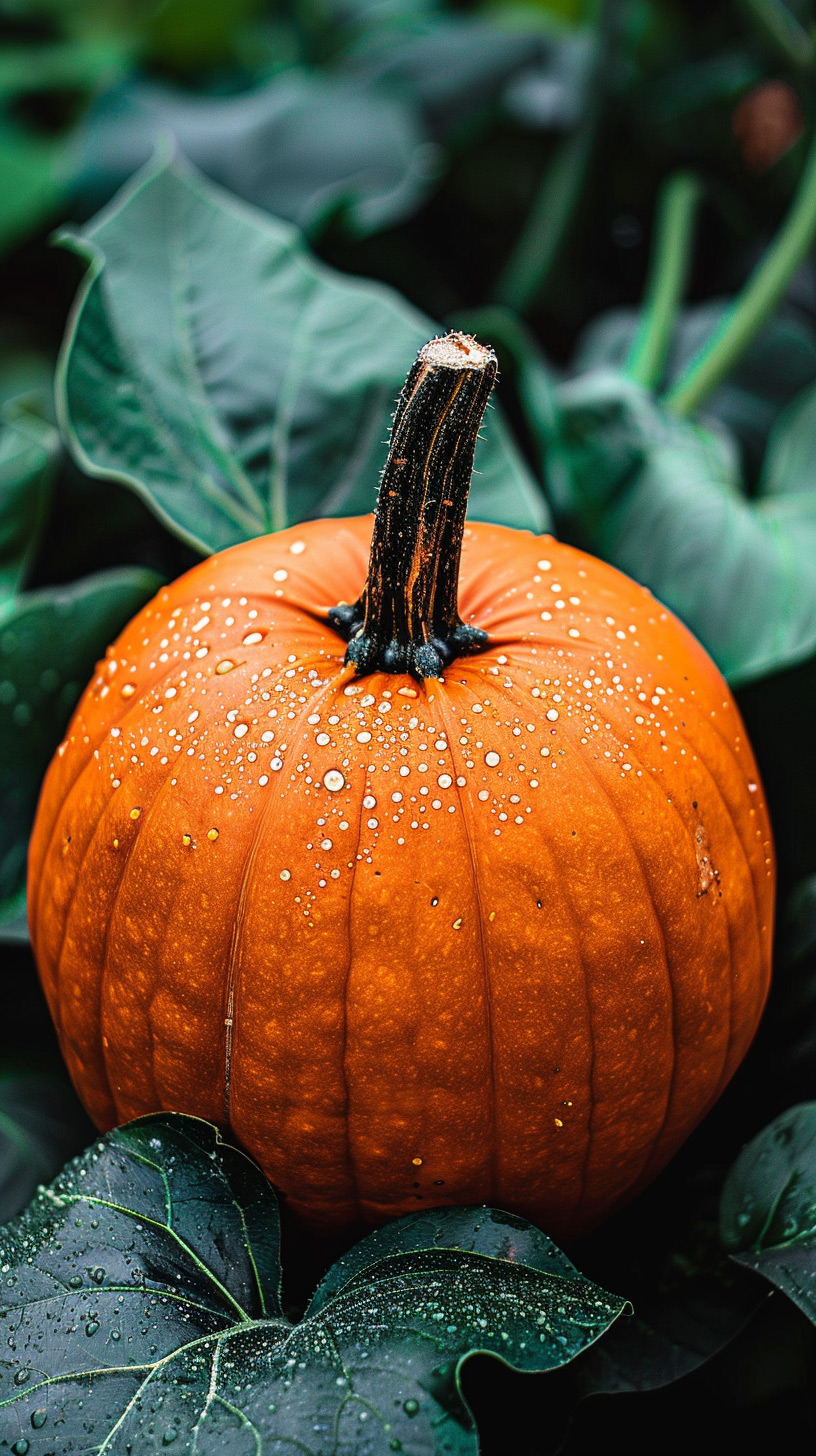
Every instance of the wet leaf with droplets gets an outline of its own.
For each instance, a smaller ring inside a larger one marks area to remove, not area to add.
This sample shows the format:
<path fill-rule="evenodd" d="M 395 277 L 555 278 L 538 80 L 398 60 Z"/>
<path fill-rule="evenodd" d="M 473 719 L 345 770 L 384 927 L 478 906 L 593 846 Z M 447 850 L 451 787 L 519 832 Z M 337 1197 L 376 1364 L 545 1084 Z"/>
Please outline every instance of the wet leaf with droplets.
<path fill-rule="evenodd" d="M 163 162 L 147 167 L 83 233 L 65 240 L 90 263 L 58 370 L 57 391 L 69 446 L 87 473 L 123 482 L 138 492 L 171 530 L 199 550 L 210 552 L 306 518 L 372 511 L 394 402 L 418 348 L 436 331 L 433 323 L 385 288 L 332 272 L 310 256 L 299 233 L 290 225 L 245 207 L 186 166 Z M 471 507 L 472 516 L 539 530 L 546 523 L 546 505 L 496 411 L 492 412 L 477 452 Z"/>
<path fill-rule="evenodd" d="M 0 1441 L 28 1440 L 31 1456 L 60 1452 L 194 1451 L 200 1456 L 290 1448 L 315 1456 L 382 1456 L 395 1451 L 432 1456 L 476 1456 L 476 1431 L 458 1385 L 462 1362 L 475 1351 L 492 1353 L 519 1370 L 544 1371 L 564 1365 L 604 1333 L 626 1305 L 583 1277 L 547 1237 L 520 1218 L 488 1208 L 448 1208 L 410 1216 L 370 1235 L 329 1270 L 297 1326 L 284 1319 L 279 1298 L 278 1217 L 275 1195 L 258 1170 L 205 1123 L 175 1114 L 140 1119 L 106 1136 L 67 1168 L 0 1237 L 3 1337 L 10 1352 L 0 1368 Z"/>
<path fill-rule="evenodd" d="M 761 1274 L 796 1303 L 816 1324 L 816 1101 L 799 1104 L 777 1117 L 743 1149 L 730 1171 L 723 1190 L 720 1213 L 720 1231 L 723 1244 L 738 1263 Z"/>

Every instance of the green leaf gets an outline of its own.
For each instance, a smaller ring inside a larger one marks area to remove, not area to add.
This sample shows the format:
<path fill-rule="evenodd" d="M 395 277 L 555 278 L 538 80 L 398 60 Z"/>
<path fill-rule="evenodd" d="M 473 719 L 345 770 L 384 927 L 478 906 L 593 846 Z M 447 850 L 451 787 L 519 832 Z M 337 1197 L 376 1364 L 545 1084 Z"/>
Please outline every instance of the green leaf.
<path fill-rule="evenodd" d="M 23 884 L 26 848 L 41 780 L 78 697 L 97 660 L 124 624 L 159 586 L 159 578 L 139 568 L 123 568 L 95 575 L 65 587 L 52 587 L 21 596 L 0 608 L 0 902 L 10 912 Z"/>
<path fill-rule="evenodd" d="M 309 517 L 361 513 L 373 508 L 392 404 L 419 346 L 435 332 L 433 325 L 386 288 L 341 276 L 312 260 L 295 229 L 243 206 L 189 169 L 162 161 L 140 175 L 82 236 L 66 240 L 91 263 L 66 338 L 57 377 L 58 406 L 68 442 L 83 470 L 131 485 L 173 532 L 205 553 Z M 494 413 L 479 448 L 471 504 L 473 516 L 540 530 L 546 517 L 541 497 L 501 422 Z"/>
<path fill-rule="evenodd" d="M 0 1074 L 0 1224 L 5 1223 L 25 1206 L 40 1184 L 50 1181 L 68 1158 L 81 1148 L 94 1130 L 65 1077 L 41 1073 L 10 1071 Z"/>
<path fill-rule="evenodd" d="M 720 1214 L 721 1240 L 736 1262 L 759 1273 L 787 1295 L 816 1324 L 816 1102 L 804 1102 L 777 1117 L 743 1149 L 729 1173 L 723 1191 Z"/>
<path fill-rule="evenodd" d="M 311 231 L 339 209 L 354 232 L 364 235 L 395 224 L 416 211 L 427 194 L 433 175 L 431 148 L 415 108 L 378 86 L 292 69 L 281 74 L 266 85 L 237 96 L 210 97 L 152 83 L 135 82 L 103 94 L 85 117 L 73 142 L 73 187 L 81 196 L 104 201 L 139 168 L 149 162 L 157 144 L 171 135 L 183 156 L 213 181 L 227 187 L 238 197 Z"/>
<path fill-rule="evenodd" d="M 596 1343 L 575 1361 L 567 1374 L 577 1397 L 659 1389 L 689 1374 L 726 1347 L 769 1296 L 767 1287 L 733 1265 L 719 1245 L 716 1210 L 723 1177 L 719 1167 L 672 1169 L 629 1210 L 625 1220 L 614 1221 L 591 1239 L 592 1251 L 586 1250 L 594 1278 L 603 1280 L 613 1268 L 617 1281 L 625 1286 L 636 1311 L 631 1319 L 618 1321 L 603 1340 Z"/>
<path fill-rule="evenodd" d="M 36 547 L 50 495 L 51 468 L 59 450 L 59 435 L 51 425 L 11 400 L 4 408 L 0 417 L 4 422 L 0 428 L 0 605 L 20 588 Z"/>
<path fill-rule="evenodd" d="M 816 385 L 802 391 L 777 420 L 770 438 L 764 464 L 760 489 L 766 496 L 816 493 Z"/>
<path fill-rule="evenodd" d="M 527 125 L 563 128 L 574 124 L 583 108 L 593 52 L 591 35 L 563 32 L 541 16 L 539 25 L 530 25 L 530 10 L 518 24 L 499 25 L 487 18 L 458 15 L 407 16 L 401 25 L 368 33 L 351 58 L 365 80 L 388 85 L 420 108 L 434 135 L 443 141 L 460 132 L 503 99 L 505 109 Z"/>
<path fill-rule="evenodd" d="M 597 370 L 561 386 L 558 394 L 560 421 L 557 438 L 548 442 L 565 514 L 577 522 L 586 547 L 647 586 L 688 624 L 732 683 L 742 683 L 801 661 L 816 651 L 816 481 L 806 490 L 748 499 L 743 492 L 733 447 L 725 433 L 716 434 L 663 412 L 645 392 L 619 374 Z M 563 502 L 565 479 L 570 498 Z"/>
<path fill-rule="evenodd" d="M 61 1456 L 101 1449 L 112 1454 L 165 1449 L 208 1456 L 295 1450 L 313 1456 L 378 1456 L 401 1450 L 420 1456 L 477 1456 L 476 1432 L 459 1387 L 460 1366 L 474 1352 L 492 1353 L 517 1369 L 546 1370 L 562 1366 L 605 1331 L 626 1305 L 583 1278 L 548 1239 L 518 1218 L 489 1209 L 442 1209 L 409 1217 L 369 1237 L 329 1272 L 297 1326 L 284 1319 L 279 1298 L 278 1222 L 275 1196 L 253 1164 L 220 1141 L 217 1130 L 195 1119 L 165 1115 L 138 1120 L 108 1135 L 72 1164 L 0 1236 L 0 1262 L 5 1268 L 1 1313 L 13 1331 L 13 1347 L 0 1368 L 0 1437 L 11 1443 L 24 1431 L 31 1456 L 59 1448 Z"/>

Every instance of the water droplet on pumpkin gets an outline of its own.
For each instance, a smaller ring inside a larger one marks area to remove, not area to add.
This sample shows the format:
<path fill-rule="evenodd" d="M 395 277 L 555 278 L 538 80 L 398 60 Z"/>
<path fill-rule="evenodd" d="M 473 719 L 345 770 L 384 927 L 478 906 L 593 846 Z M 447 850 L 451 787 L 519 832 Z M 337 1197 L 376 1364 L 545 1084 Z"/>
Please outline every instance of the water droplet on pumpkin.
<path fill-rule="evenodd" d="M 490 767 L 496 767 L 500 762 L 500 754 L 495 751 L 490 751 L 485 754 L 485 763 Z"/>
<path fill-rule="evenodd" d="M 223 675 L 233 670 L 236 664 L 231 659 L 222 659 L 216 666 L 216 674 Z"/>
<path fill-rule="evenodd" d="M 250 631 L 242 640 L 242 645 L 255 645 L 263 640 L 264 633 L 258 631 Z"/>
<path fill-rule="evenodd" d="M 330 769 L 323 775 L 323 783 L 326 789 L 330 792 L 339 792 L 345 785 L 345 779 L 343 774 L 337 769 Z"/>
<path fill-rule="evenodd" d="M 121 695 L 126 698 L 134 695 L 136 691 L 136 685 L 131 682 L 126 682 L 121 689 Z"/>
<path fill-rule="evenodd" d="M 141 811 L 141 807 L 133 807 L 130 812 L 130 816 L 131 820 L 136 820 L 140 817 Z"/>
<path fill-rule="evenodd" d="M 291 872 L 287 869 L 285 869 L 280 872 L 280 879 L 285 882 L 291 880 Z"/>

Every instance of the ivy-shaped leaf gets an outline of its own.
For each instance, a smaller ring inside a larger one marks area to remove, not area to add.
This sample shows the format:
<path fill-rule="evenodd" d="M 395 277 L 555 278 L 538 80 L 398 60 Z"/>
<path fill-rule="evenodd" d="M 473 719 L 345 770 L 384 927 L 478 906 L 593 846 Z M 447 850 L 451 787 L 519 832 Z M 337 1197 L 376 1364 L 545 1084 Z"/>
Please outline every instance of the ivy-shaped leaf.
<path fill-rule="evenodd" d="M 0 1370 L 0 1441 L 23 1441 L 30 1456 L 102 1451 L 112 1456 L 167 1449 L 207 1456 L 294 1450 L 306 1456 L 421 1456 L 476 1456 L 476 1434 L 458 1382 L 462 1362 L 475 1351 L 493 1353 L 517 1369 L 544 1370 L 562 1366 L 606 1330 L 626 1305 L 583 1278 L 550 1240 L 519 1218 L 489 1209 L 443 1209 L 408 1217 L 368 1237 L 328 1272 L 299 1325 L 285 1319 L 280 1300 L 277 1200 L 258 1170 L 205 1123 L 175 1114 L 140 1119 L 108 1135 L 72 1164 L 0 1236 L 4 1357 Z"/>
<path fill-rule="evenodd" d="M 594 371 L 557 388 L 557 424 L 545 446 L 561 512 L 576 523 L 584 545 L 647 586 L 688 624 L 732 683 L 742 683 L 799 662 L 816 652 L 816 464 L 804 480 L 792 478 L 773 462 L 782 454 L 794 459 L 784 432 L 810 432 L 816 462 L 816 418 L 813 411 L 799 411 L 779 419 L 769 448 L 768 467 L 775 485 L 771 491 L 762 480 L 758 497 L 750 500 L 743 490 L 734 448 L 728 437 L 672 416 L 625 376 L 609 371 Z"/>
<path fill-rule="evenodd" d="M 21 595 L 0 607 L 0 937 L 6 919 L 16 931 L 15 913 L 21 908 L 27 844 L 41 781 L 82 688 L 90 677 L 94 664 L 125 623 L 157 589 L 160 580 L 152 573 L 139 568 L 123 568 L 97 574 L 67 586 L 52 587 Z"/>
<path fill-rule="evenodd" d="M 393 403 L 418 348 L 436 329 L 388 289 L 342 276 L 315 262 L 294 228 L 246 207 L 184 166 L 162 162 L 145 170 L 83 234 L 66 239 L 90 264 L 67 335 L 57 379 L 58 405 L 68 442 L 83 470 L 133 487 L 176 535 L 207 553 L 307 517 L 361 513 L 373 509 Z M 543 527 L 546 512 L 541 495 L 495 412 L 478 449 L 471 507 L 474 516 L 535 529 Z"/>
<path fill-rule="evenodd" d="M 805 1102 L 778 1116 L 744 1148 L 730 1171 L 723 1190 L 720 1214 L 720 1231 L 723 1244 L 736 1262 L 759 1273 L 782 1291 L 816 1324 L 816 1102 Z"/>

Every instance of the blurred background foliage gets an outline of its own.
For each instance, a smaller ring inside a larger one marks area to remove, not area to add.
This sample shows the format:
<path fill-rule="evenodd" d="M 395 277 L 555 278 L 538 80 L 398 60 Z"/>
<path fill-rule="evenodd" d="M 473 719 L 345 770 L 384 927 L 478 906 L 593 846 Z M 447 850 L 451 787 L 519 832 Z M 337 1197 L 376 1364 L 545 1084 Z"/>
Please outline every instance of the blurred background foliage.
<path fill-rule="evenodd" d="M 511 432 L 490 448 L 514 485 L 503 516 L 490 489 L 480 497 L 485 513 L 526 526 L 544 522 L 645 582 L 686 619 L 735 686 L 769 794 L 780 862 L 781 927 L 775 989 L 756 1047 L 724 1098 L 656 1186 L 584 1245 L 580 1267 L 633 1300 L 637 1317 L 558 1375 L 524 1378 L 473 1362 L 465 1378 L 488 1453 L 812 1450 L 816 1429 L 816 1334 L 776 1254 L 718 1227 L 718 1201 L 748 1176 L 738 1151 L 771 1121 L 816 1098 L 816 827 L 816 32 L 811 0 L 482 0 L 280 0 L 0 0 L 0 921 L 7 1014 L 0 1036 L 0 1199 L 5 1217 L 88 1136 L 81 1115 L 59 1082 L 59 1058 L 26 943 L 23 882 L 26 838 L 42 774 L 96 656 L 160 579 L 176 576 L 213 542 L 190 531 L 196 501 L 162 504 L 135 464 L 104 455 L 106 399 L 94 396 L 87 301 L 76 312 L 55 408 L 53 374 L 92 239 L 124 237 L 120 202 L 87 232 L 84 225 L 152 156 L 183 158 L 239 199 L 297 229 L 293 245 L 335 270 L 321 285 L 345 309 L 350 276 L 389 285 L 407 351 L 426 327 L 469 326 L 497 347 L 503 372 L 499 396 Z M 401 361 L 379 357 L 375 305 L 348 344 L 380 389 L 383 432 Z M 107 320 L 127 354 L 149 279 L 122 263 L 123 309 Z M 290 495 L 272 524 L 332 507 L 332 479 Z M 797 1142 L 793 1177 L 816 1189 L 816 1164 L 800 1119 L 768 1135 Z M 230 302 L 236 329 L 257 327 L 253 279 L 242 302 Z M 816 1199 L 794 1238 L 816 1260 Z M 291 1230 L 306 1285 L 317 1278 L 316 1254 Z M 178 245 L 169 222 L 160 235 L 168 270 Z M 280 385 L 273 369 L 261 392 L 274 413 Z M 52 247 L 54 228 L 73 227 L 71 249 Z"/>

